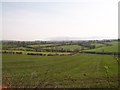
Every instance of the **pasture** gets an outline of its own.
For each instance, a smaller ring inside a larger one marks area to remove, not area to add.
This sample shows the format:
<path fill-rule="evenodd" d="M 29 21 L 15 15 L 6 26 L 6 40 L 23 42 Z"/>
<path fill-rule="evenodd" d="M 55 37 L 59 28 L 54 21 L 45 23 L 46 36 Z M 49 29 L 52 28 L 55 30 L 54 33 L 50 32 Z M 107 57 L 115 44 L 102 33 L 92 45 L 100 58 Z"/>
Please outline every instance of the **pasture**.
<path fill-rule="evenodd" d="M 42 88 L 40 87 L 47 88 L 116 88 L 118 85 L 118 65 L 115 57 L 108 55 L 96 55 L 84 54 L 80 54 L 73 56 L 49 56 L 30 56 L 22 54 L 23 55 L 18 55 L 14 54 L 14 55 L 7 54 L 3 54 L 3 84 L 13 87 L 31 87 Z"/>
<path fill-rule="evenodd" d="M 118 45 L 120 42 L 119 43 L 117 42 L 111 42 L 107 43 L 112 45 L 110 46 L 106 46 L 104 45 L 100 47 L 98 47 L 94 49 L 84 50 L 85 51 L 100 52 L 118 52 Z M 98 44 L 97 44 L 95 45 L 100 45 Z"/>
<path fill-rule="evenodd" d="M 3 85 L 5 85 L 9 87 L 20 87 L 25 88 L 29 87 L 34 88 L 117 88 L 118 84 L 118 55 L 117 57 L 118 51 L 118 44 L 119 42 L 115 40 L 97 41 L 99 40 L 93 41 L 61 41 L 60 42 L 54 41 L 55 42 L 45 41 L 31 41 L 33 42 L 27 41 L 29 42 L 11 41 L 3 42 L 3 47 L 1 51 L 0 52 L 2 52 L 2 71 L 3 69 L 2 76 Z M 105 53 L 100 54 L 96 54 L 96 52 L 111 52 L 113 53 L 111 55 L 103 54 Z M 94 54 L 83 53 L 85 52 L 95 52 Z"/>
<path fill-rule="evenodd" d="M 63 45 L 65 46 L 60 46 L 56 48 L 62 48 L 67 50 L 71 50 L 72 51 L 76 49 L 81 49 L 81 46 L 77 45 Z"/>

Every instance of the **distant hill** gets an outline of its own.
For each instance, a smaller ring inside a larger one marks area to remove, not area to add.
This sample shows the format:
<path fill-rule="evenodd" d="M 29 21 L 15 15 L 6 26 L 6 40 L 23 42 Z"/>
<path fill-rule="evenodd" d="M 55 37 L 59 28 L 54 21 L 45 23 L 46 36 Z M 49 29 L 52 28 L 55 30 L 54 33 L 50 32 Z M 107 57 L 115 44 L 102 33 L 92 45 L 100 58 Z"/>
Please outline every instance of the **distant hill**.
<path fill-rule="evenodd" d="M 109 38 L 105 38 L 98 36 L 95 36 L 91 37 L 53 37 L 47 38 L 44 40 L 57 41 L 64 41 L 77 40 L 100 40 L 107 39 Z"/>

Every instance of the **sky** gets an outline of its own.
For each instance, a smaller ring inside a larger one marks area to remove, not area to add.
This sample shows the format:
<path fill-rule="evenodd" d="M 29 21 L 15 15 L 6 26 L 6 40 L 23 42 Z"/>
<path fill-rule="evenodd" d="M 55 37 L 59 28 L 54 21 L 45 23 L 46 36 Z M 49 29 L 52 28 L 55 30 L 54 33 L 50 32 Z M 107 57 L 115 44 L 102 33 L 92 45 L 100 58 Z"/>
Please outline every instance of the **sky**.
<path fill-rule="evenodd" d="M 73 0 L 66 0 L 62 1 L 58 0 L 57 1 L 53 0 L 50 1 L 46 0 L 41 0 L 40 2 L 31 0 L 27 2 L 17 2 L 13 1 L 9 2 L 7 0 L 3 0 L 2 5 L 2 39 L 5 40 L 19 40 L 23 41 L 23 40 L 27 41 L 36 40 L 50 40 L 51 38 L 66 37 L 75 38 L 80 39 L 80 38 L 84 39 L 88 38 L 95 39 L 111 39 L 118 38 L 118 0 Z"/>

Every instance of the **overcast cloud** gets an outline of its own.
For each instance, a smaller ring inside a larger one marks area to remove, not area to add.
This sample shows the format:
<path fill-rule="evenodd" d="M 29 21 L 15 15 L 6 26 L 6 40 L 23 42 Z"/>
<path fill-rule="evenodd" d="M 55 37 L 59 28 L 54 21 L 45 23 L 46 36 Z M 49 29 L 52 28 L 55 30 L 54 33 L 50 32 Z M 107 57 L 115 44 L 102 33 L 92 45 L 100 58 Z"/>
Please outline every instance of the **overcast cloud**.
<path fill-rule="evenodd" d="M 81 0 L 78 2 L 70 2 L 66 0 L 67 1 L 61 2 L 53 2 L 55 1 L 49 2 L 44 2 L 41 0 L 41 2 L 7 2 L 7 1 L 2 3 L 2 24 L 3 36 L 3 40 L 45 40 L 51 37 L 77 37 L 82 38 L 93 37 L 106 38 L 118 38 L 118 1 L 112 0 Z"/>

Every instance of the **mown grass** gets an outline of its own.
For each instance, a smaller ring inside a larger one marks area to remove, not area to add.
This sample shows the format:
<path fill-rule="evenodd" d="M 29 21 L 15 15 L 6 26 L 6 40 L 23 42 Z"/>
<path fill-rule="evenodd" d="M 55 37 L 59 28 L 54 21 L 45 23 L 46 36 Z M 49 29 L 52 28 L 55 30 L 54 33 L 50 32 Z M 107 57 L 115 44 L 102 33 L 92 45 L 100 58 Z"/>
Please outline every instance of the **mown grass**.
<path fill-rule="evenodd" d="M 72 50 L 72 51 L 76 49 L 79 49 L 80 51 L 81 47 L 80 45 L 65 45 L 63 46 L 59 46 L 56 48 L 62 48 L 66 50 Z"/>
<path fill-rule="evenodd" d="M 58 44 L 39 44 L 35 45 L 29 45 L 27 46 L 34 47 L 40 47 L 51 46 L 60 45 Z"/>
<path fill-rule="evenodd" d="M 118 68 L 116 60 L 113 56 L 105 55 L 94 55 L 80 54 L 76 56 L 48 56 L 36 56 L 18 55 L 14 55 L 4 54 L 3 57 L 3 84 L 5 84 L 17 87 L 47 87 L 58 88 L 56 87 L 63 88 L 73 88 L 77 87 L 82 88 L 89 88 L 94 87 L 92 88 L 109 87 L 117 87 L 117 82 Z M 106 69 L 103 67 L 107 66 L 109 72 L 107 77 L 106 75 Z M 109 80 L 109 84 L 108 82 Z"/>
<path fill-rule="evenodd" d="M 82 46 L 78 45 L 64 45 L 62 46 L 49 47 L 45 47 L 42 49 L 50 49 L 59 50 L 60 49 L 73 51 L 77 49 L 80 50 L 81 50 Z M 84 49 L 87 49 L 85 46 Z"/>

